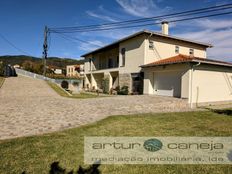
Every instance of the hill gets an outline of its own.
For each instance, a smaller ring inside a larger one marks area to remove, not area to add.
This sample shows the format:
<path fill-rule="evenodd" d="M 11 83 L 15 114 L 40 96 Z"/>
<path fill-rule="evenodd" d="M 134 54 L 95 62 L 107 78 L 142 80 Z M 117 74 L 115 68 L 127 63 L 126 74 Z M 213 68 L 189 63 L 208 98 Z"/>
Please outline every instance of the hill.
<path fill-rule="evenodd" d="M 11 56 L 7 55 L 5 56 L 0 56 L 0 63 L 1 61 L 5 64 L 8 64 L 13 65 L 17 64 L 21 66 L 26 61 L 30 61 L 36 64 L 40 64 L 42 63 L 42 59 L 37 57 L 32 57 L 23 55 Z M 84 62 L 84 60 L 77 60 L 69 58 L 50 57 L 49 57 L 47 60 L 47 65 L 49 66 L 53 66 L 61 68 L 66 68 L 67 65 L 78 64 L 80 64 Z"/>

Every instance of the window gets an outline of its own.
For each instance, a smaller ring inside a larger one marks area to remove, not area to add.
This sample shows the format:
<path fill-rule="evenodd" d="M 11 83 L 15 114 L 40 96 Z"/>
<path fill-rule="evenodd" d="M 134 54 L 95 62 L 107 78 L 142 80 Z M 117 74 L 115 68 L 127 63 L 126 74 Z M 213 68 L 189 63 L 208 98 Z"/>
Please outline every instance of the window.
<path fill-rule="evenodd" d="M 153 49 L 154 48 L 154 44 L 153 41 L 149 41 L 149 49 Z"/>
<path fill-rule="evenodd" d="M 125 55 L 126 49 L 124 48 L 121 49 L 122 61 L 122 66 L 125 66 Z"/>
<path fill-rule="evenodd" d="M 178 54 L 179 54 L 179 46 L 175 46 L 175 53 Z"/>
<path fill-rule="evenodd" d="M 194 55 L 194 49 L 190 48 L 192 49 L 189 49 L 189 55 L 192 56 Z"/>

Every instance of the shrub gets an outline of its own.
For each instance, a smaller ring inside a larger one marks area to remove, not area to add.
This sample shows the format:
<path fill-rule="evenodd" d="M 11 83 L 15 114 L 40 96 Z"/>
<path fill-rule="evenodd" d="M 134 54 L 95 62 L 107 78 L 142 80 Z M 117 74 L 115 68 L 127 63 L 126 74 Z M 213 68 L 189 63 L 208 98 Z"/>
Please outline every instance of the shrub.
<path fill-rule="evenodd" d="M 123 86 L 118 92 L 119 95 L 128 95 L 129 93 L 129 87 L 127 86 Z"/>
<path fill-rule="evenodd" d="M 64 79 L 61 83 L 61 87 L 65 89 L 68 89 L 69 87 L 69 83 L 66 81 Z"/>
<path fill-rule="evenodd" d="M 109 93 L 109 89 L 110 91 L 109 86 L 109 79 L 110 78 L 107 77 L 103 78 L 102 82 L 103 92 L 104 93 Z"/>
<path fill-rule="evenodd" d="M 0 76 L 4 76 L 4 63 L 2 62 L 0 62 Z"/>

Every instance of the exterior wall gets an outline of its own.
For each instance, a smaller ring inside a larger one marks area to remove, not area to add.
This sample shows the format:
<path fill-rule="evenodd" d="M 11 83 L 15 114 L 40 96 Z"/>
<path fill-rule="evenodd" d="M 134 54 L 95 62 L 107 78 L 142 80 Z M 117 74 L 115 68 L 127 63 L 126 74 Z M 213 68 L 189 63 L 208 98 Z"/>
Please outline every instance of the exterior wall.
<path fill-rule="evenodd" d="M 119 57 L 119 51 L 117 46 L 116 48 L 112 48 L 108 50 L 102 51 L 95 54 L 88 55 L 85 59 L 85 73 L 87 73 L 100 70 L 106 70 L 107 73 L 107 69 L 115 68 L 119 68 L 117 67 L 119 66 L 117 61 L 117 57 Z M 109 59 L 113 60 L 112 61 L 112 67 L 110 68 L 108 66 Z M 92 60 L 90 64 L 89 59 L 93 59 Z"/>
<path fill-rule="evenodd" d="M 181 85 L 181 98 L 189 98 L 190 84 L 189 86 L 190 72 L 190 66 L 187 66 L 183 72 L 182 74 Z"/>
<path fill-rule="evenodd" d="M 84 79 L 84 88 L 87 89 L 91 88 L 91 74 L 85 74 Z"/>
<path fill-rule="evenodd" d="M 153 94 L 154 90 L 153 86 L 154 82 L 153 79 L 154 81 L 154 68 L 148 68 L 144 69 L 144 89 L 143 87 L 144 92 L 142 93 L 147 94 Z"/>
<path fill-rule="evenodd" d="M 84 76 L 84 64 L 79 65 L 80 67 L 80 73 L 78 73 L 75 69 L 75 67 L 78 65 L 70 65 L 66 66 L 66 76 L 71 77 L 76 76 L 80 76 L 78 75 L 83 76 Z"/>
<path fill-rule="evenodd" d="M 121 87 L 126 86 L 130 87 L 128 89 L 130 93 L 132 89 L 132 81 L 131 74 L 127 73 L 123 73 L 125 74 L 119 74 L 119 86 Z"/>
<path fill-rule="evenodd" d="M 108 67 L 109 59 L 113 60 L 112 61 L 112 67 L 110 67 L 111 68 L 113 68 L 118 67 L 117 58 L 119 56 L 119 52 L 118 47 L 117 48 L 113 48 L 93 55 L 93 62 L 92 66 L 93 65 L 92 69 L 93 71 L 101 69 L 108 69 L 109 67 Z"/>
<path fill-rule="evenodd" d="M 147 39 L 145 41 L 145 57 L 144 64 L 150 63 L 161 59 L 167 58 L 178 55 L 176 52 L 175 54 L 175 46 L 179 46 L 179 54 L 190 55 L 189 54 L 189 49 L 192 48 L 194 49 L 194 56 L 197 57 L 206 58 L 206 49 L 205 47 L 194 44 L 179 41 L 168 39 L 162 38 L 156 37 L 158 36 L 154 36 L 152 37 L 147 37 Z M 152 49 L 149 48 L 149 41 L 153 41 L 154 48 Z"/>
<path fill-rule="evenodd" d="M 75 65 L 68 65 L 70 66 L 66 66 L 66 75 L 69 76 L 76 76 L 77 74 L 77 72 L 75 70 Z"/>
<path fill-rule="evenodd" d="M 85 57 L 84 70 L 85 75 L 86 74 L 90 72 L 90 67 L 89 58 L 92 58 L 92 55 L 89 55 Z"/>
<path fill-rule="evenodd" d="M 101 52 L 93 55 L 89 55 L 84 59 L 86 59 L 85 64 L 85 74 L 92 74 L 92 79 L 95 73 L 103 73 L 104 75 L 109 77 L 110 83 L 110 88 L 119 85 L 120 87 L 124 86 L 128 86 L 129 88 L 130 93 L 132 89 L 132 82 L 131 73 L 139 73 L 141 70 L 140 66 L 144 64 L 144 53 L 145 47 L 144 43 L 145 35 L 142 35 L 120 43 L 118 48 L 115 48 L 104 51 Z M 105 68 L 107 67 L 108 58 L 112 58 L 114 63 L 115 63 L 118 55 L 118 59 L 119 57 L 118 67 L 109 68 Z M 125 66 L 122 66 L 122 58 L 121 51 L 122 47 L 126 49 L 125 58 Z M 112 85 L 112 81 L 113 79 L 111 73 L 113 73 L 114 72 L 118 72 L 118 74 L 117 83 L 116 83 Z M 92 82 L 91 86 L 96 86 L 97 84 L 96 80 L 94 79 L 93 78 Z M 91 69 L 90 67 L 89 58 L 94 58 L 94 62 L 91 62 Z M 86 84 L 87 84 L 91 83 L 88 79 L 85 80 Z M 99 62 L 101 58 L 101 67 L 99 67 Z"/>
<path fill-rule="evenodd" d="M 175 50 L 175 46 L 179 46 L 179 54 L 189 55 L 189 49 L 192 48 L 194 49 L 194 56 L 199 57 L 206 58 L 206 47 L 202 46 L 196 44 L 188 43 L 181 41 L 174 40 L 166 38 L 162 38 L 158 36 L 151 36 L 143 34 L 133 38 L 123 41 L 117 46 L 97 52 L 98 53 L 91 54 L 85 57 L 85 74 L 99 73 L 103 73 L 104 75 L 109 74 L 111 82 L 112 80 L 110 73 L 115 71 L 119 72 L 119 76 L 118 81 L 119 86 L 129 86 L 129 90 L 132 91 L 132 82 L 131 73 L 138 73 L 144 70 L 139 67 L 142 65 L 166 58 L 176 56 Z M 161 68 L 163 67 L 149 68 L 144 69 L 145 73 L 144 74 L 144 94 L 153 94 L 154 92 L 153 85 L 154 87 L 154 71 L 180 71 L 183 73 L 181 77 L 181 98 L 189 98 L 189 81 L 190 75 L 189 66 L 181 64 L 183 65 L 174 65 L 166 66 L 166 70 Z M 118 66 L 111 68 L 107 68 L 109 58 L 112 58 L 114 63 L 116 60 L 118 55 Z M 125 47 L 125 66 L 122 66 L 122 60 L 121 49 Z M 154 44 L 154 49 L 149 49 L 149 40 L 152 40 Z M 93 62 L 89 63 L 89 58 L 93 58 Z M 93 80 L 92 86 L 96 86 L 96 82 Z M 88 82 L 88 80 L 85 81 Z"/>
<path fill-rule="evenodd" d="M 179 74 L 181 82 L 181 98 L 188 98 L 189 84 L 189 65 L 185 64 L 173 64 L 175 65 L 159 66 L 155 67 L 147 68 L 144 69 L 144 94 L 154 94 L 154 79 L 155 73 L 160 72 L 166 72 L 172 74 L 174 73 Z"/>
<path fill-rule="evenodd" d="M 232 69 L 230 68 L 216 66 L 210 65 L 200 65 L 193 70 L 192 81 L 192 96 L 189 102 L 196 103 L 213 102 L 228 101 L 232 101 Z"/>
<path fill-rule="evenodd" d="M 98 73 L 96 74 L 92 74 L 93 77 L 95 82 L 97 83 L 95 83 L 96 85 L 97 86 L 93 85 L 95 88 L 96 89 L 102 89 L 102 83 L 104 76 L 104 74 L 102 73 Z"/>
<path fill-rule="evenodd" d="M 105 72 L 109 72 L 107 66 L 109 58 L 113 58 L 114 66 L 118 55 L 119 59 L 118 67 L 117 65 L 112 68 L 117 68 L 117 71 L 120 71 L 120 73 L 133 73 L 140 72 L 141 70 L 140 66 L 149 63 L 162 59 L 178 55 L 179 54 L 189 55 L 189 50 L 190 48 L 194 49 L 194 56 L 197 57 L 206 58 L 206 47 L 195 44 L 182 41 L 174 40 L 169 38 L 165 38 L 157 36 L 151 36 L 143 34 L 122 42 L 120 43 L 118 47 L 110 48 L 99 52 L 94 54 L 89 55 L 85 57 L 85 73 L 90 73 L 88 72 L 94 71 L 105 70 Z M 126 49 L 125 58 L 125 66 L 122 66 L 122 58 L 121 51 L 122 47 Z M 153 41 L 154 47 L 153 49 L 149 48 L 149 41 Z M 89 58 L 94 58 L 94 60 L 91 64 L 91 71 L 90 68 Z M 175 53 L 175 46 L 179 46 L 179 53 Z"/>
<path fill-rule="evenodd" d="M 140 72 L 141 70 L 140 66 L 144 64 L 144 60 L 145 44 L 144 39 L 145 41 L 145 35 L 142 35 L 138 36 L 129 40 L 120 43 L 119 48 L 119 53 L 123 47 L 124 48 L 126 49 L 125 58 L 125 66 L 122 66 L 122 56 L 120 52 L 119 56 L 119 69 L 120 73 L 133 73 Z"/>

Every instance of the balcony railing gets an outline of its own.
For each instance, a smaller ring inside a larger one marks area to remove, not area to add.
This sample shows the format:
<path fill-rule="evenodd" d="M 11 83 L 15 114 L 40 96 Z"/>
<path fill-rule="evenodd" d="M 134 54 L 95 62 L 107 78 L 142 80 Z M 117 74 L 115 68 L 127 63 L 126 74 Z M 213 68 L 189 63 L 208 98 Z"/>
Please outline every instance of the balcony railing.
<path fill-rule="evenodd" d="M 96 71 L 101 70 L 112 69 L 117 68 L 120 66 L 117 64 L 115 65 L 108 66 L 98 67 L 93 67 L 92 65 L 92 71 Z"/>

